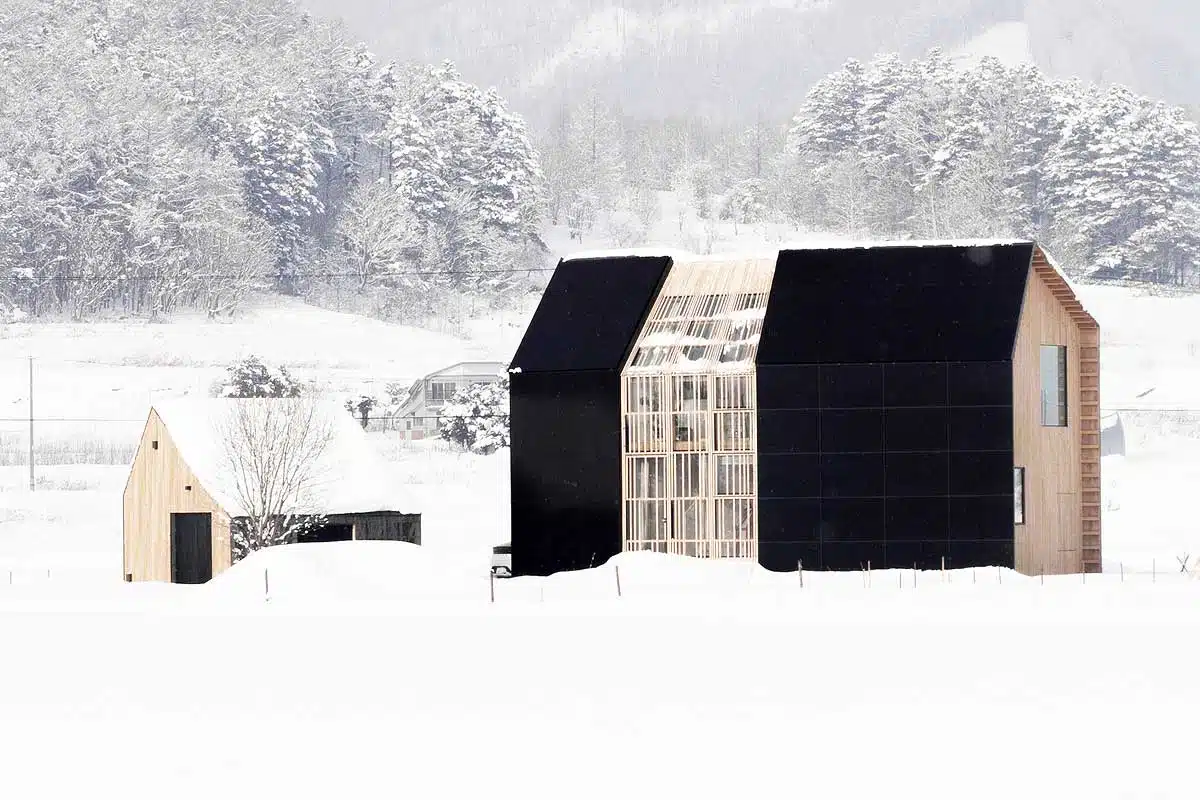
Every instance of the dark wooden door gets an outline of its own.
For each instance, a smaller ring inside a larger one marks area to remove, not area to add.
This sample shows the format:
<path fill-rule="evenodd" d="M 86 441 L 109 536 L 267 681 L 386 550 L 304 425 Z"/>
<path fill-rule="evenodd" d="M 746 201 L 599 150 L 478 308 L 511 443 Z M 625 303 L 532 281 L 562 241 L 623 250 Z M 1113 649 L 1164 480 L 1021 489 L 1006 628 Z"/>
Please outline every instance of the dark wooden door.
<path fill-rule="evenodd" d="M 212 576 L 212 526 L 211 513 L 171 514 L 171 574 L 173 583 L 190 584 L 200 584 L 209 581 Z"/>

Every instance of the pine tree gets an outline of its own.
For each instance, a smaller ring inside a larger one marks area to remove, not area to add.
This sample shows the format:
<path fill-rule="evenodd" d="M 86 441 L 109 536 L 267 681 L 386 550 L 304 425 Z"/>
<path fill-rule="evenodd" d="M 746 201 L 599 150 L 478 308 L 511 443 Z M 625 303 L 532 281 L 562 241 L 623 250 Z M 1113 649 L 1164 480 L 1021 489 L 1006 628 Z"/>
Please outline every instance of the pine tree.
<path fill-rule="evenodd" d="M 475 384 L 460 390 L 442 409 L 443 420 L 438 432 L 443 440 L 457 444 L 468 451 L 487 455 L 510 445 L 509 402 L 509 381 L 506 375 L 500 382 Z"/>

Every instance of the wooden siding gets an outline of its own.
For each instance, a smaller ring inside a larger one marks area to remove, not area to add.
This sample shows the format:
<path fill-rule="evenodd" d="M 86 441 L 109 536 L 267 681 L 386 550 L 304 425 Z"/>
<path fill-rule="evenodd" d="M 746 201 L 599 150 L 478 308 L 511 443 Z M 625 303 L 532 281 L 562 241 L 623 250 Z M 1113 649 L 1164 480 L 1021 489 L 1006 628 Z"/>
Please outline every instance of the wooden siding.
<path fill-rule="evenodd" d="M 1084 310 L 1068 285 L 1048 262 L 1040 247 L 1035 249 L 1013 356 L 1014 416 L 1014 466 L 1025 467 L 1025 524 L 1015 526 L 1015 568 L 1026 574 L 1063 574 L 1101 570 L 1100 531 L 1099 381 L 1098 326 Z M 1040 345 L 1067 346 L 1067 426 L 1063 428 L 1042 426 L 1040 386 Z"/>
<path fill-rule="evenodd" d="M 338 515 L 327 517 L 328 524 L 351 524 L 353 528 L 353 540 L 375 540 L 400 541 L 421 545 L 421 516 L 417 514 L 405 514 L 397 512 L 376 512 L 350 515 Z"/>
<path fill-rule="evenodd" d="M 170 531 L 172 513 L 212 513 L 212 572 L 214 576 L 231 566 L 229 517 L 199 482 L 196 476 L 188 467 L 156 412 L 151 411 L 135 456 L 123 496 L 123 571 L 135 581 L 171 581 Z M 158 449 L 153 448 L 152 441 L 158 441 Z"/>

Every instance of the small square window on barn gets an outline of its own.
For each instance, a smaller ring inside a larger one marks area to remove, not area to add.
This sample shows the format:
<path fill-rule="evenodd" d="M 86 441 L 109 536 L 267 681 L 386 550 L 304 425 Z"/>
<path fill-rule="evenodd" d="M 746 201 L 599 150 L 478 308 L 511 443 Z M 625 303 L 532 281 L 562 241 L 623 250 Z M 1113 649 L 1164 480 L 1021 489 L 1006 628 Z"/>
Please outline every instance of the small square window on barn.
<path fill-rule="evenodd" d="M 1042 345 L 1040 355 L 1042 425 L 1050 427 L 1067 427 L 1067 350 L 1066 346 L 1050 345 Z"/>

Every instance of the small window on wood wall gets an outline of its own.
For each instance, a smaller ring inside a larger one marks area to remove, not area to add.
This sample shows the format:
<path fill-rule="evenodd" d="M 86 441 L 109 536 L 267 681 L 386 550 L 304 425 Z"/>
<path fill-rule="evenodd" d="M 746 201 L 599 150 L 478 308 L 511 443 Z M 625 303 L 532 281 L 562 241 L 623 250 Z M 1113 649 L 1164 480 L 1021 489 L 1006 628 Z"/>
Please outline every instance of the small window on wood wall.
<path fill-rule="evenodd" d="M 1050 345 L 1042 345 L 1040 355 L 1040 369 L 1042 425 L 1050 427 L 1067 427 L 1067 350 L 1066 346 Z"/>
<path fill-rule="evenodd" d="M 1014 467 L 1014 524 L 1021 525 L 1025 523 L 1025 505 L 1024 501 L 1025 471 L 1025 467 Z"/>

